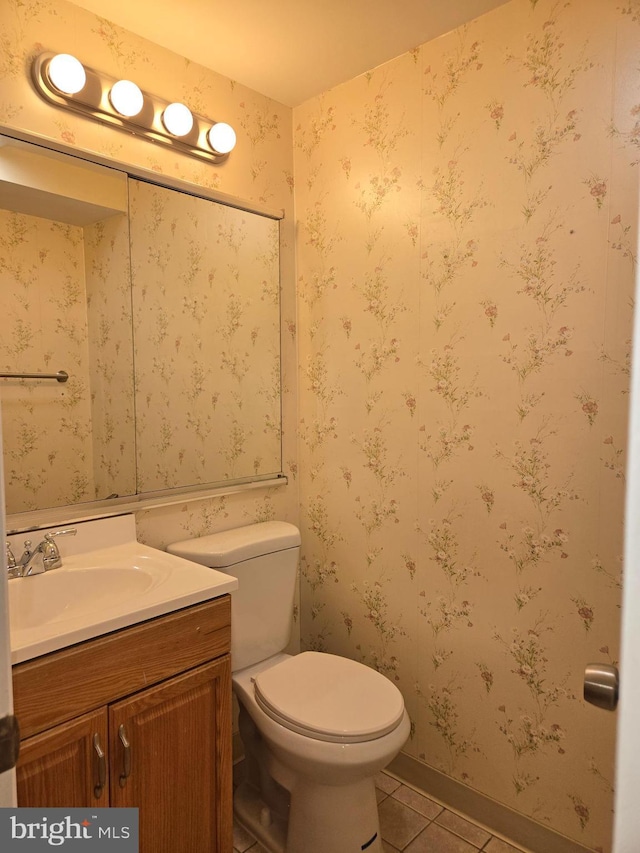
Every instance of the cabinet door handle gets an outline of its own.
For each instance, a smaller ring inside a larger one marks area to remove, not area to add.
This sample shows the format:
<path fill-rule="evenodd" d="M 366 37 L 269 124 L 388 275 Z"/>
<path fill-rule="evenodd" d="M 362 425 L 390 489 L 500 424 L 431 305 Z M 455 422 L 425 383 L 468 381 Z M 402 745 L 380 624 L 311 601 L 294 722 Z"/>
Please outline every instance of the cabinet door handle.
<path fill-rule="evenodd" d="M 100 798 L 103 792 L 106 782 L 106 759 L 104 751 L 101 745 L 99 733 L 94 733 L 93 738 L 93 747 L 97 758 L 98 768 L 98 782 L 94 787 L 94 795 L 96 799 Z"/>
<path fill-rule="evenodd" d="M 131 770 L 131 746 L 126 734 L 125 726 L 121 724 L 118 730 L 118 735 L 123 748 L 123 771 L 119 777 L 119 781 L 120 787 L 125 787 L 127 778 L 130 776 Z"/>

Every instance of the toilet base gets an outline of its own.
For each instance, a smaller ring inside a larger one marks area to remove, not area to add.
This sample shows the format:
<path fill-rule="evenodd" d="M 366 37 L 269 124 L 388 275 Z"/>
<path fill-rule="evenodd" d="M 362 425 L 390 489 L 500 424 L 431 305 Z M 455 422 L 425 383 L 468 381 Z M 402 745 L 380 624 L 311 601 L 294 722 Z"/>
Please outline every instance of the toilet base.
<path fill-rule="evenodd" d="M 371 777 L 345 786 L 331 786 L 318 784 L 302 777 L 291 794 L 291 807 L 287 837 L 286 853 L 382 853 L 382 846 L 374 781 Z"/>
<path fill-rule="evenodd" d="M 239 822 L 271 853 L 372 853 L 382 853 L 377 804 L 374 782 L 369 778 L 348 786 L 332 786 L 322 785 L 300 778 L 291 794 L 291 804 L 288 823 L 268 808 L 255 788 L 248 782 L 241 783 L 234 793 L 234 811 Z"/>
<path fill-rule="evenodd" d="M 236 789 L 234 793 L 234 815 L 242 826 L 271 853 L 285 853 L 286 845 L 287 822 L 272 812 L 265 804 L 255 789 L 248 782 L 243 782 Z"/>

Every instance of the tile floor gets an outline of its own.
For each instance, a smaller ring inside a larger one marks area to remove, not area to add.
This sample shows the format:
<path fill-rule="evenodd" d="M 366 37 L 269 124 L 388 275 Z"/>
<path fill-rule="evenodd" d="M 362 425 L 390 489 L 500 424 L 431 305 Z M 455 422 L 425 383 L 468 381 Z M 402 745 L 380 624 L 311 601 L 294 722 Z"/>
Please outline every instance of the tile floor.
<path fill-rule="evenodd" d="M 415 790 L 383 772 L 376 779 L 381 831 L 384 853 L 479 853 L 527 853 L 522 849 L 491 834 L 487 829 L 461 817 Z M 265 848 L 257 842 L 241 827 L 234 824 L 234 853 L 266 853 Z"/>

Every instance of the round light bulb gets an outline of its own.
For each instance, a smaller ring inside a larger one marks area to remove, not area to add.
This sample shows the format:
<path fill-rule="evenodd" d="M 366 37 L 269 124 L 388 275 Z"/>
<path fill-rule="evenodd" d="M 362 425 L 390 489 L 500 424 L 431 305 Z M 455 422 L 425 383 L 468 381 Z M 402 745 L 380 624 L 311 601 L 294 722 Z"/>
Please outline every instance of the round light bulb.
<path fill-rule="evenodd" d="M 182 103 L 175 102 L 168 105 L 162 113 L 162 121 L 167 131 L 173 135 L 179 137 L 187 135 L 193 127 L 194 121 L 191 111 Z"/>
<path fill-rule="evenodd" d="M 225 123 L 220 122 L 213 125 L 209 131 L 207 136 L 209 144 L 214 151 L 219 154 L 224 154 L 228 153 L 235 147 L 236 141 L 236 134 L 232 127 Z"/>
<path fill-rule="evenodd" d="M 138 114 L 141 110 L 143 106 L 144 100 L 141 90 L 135 83 L 127 80 L 120 80 L 114 84 L 109 93 L 109 97 L 112 107 L 121 115 L 127 117 L 132 117 Z"/>
<path fill-rule="evenodd" d="M 75 94 L 81 91 L 85 85 L 86 81 L 86 73 L 84 67 L 74 56 L 67 54 L 57 54 L 49 62 L 47 71 L 49 79 L 55 88 L 64 93 L 70 95 Z"/>

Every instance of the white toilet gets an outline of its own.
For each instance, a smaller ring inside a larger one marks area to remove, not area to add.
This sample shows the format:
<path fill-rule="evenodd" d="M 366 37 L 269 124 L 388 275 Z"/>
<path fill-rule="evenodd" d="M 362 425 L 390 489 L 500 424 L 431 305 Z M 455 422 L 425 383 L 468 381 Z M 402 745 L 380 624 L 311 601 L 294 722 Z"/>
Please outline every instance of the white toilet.
<path fill-rule="evenodd" d="M 285 522 L 264 522 L 170 545 L 169 552 L 237 577 L 240 587 L 232 593 L 232 657 L 233 685 L 240 707 L 239 729 L 245 750 L 245 778 L 234 794 L 234 808 L 237 818 L 268 850 L 278 853 L 382 853 L 374 777 L 399 751 L 409 736 L 410 724 L 399 689 L 387 678 L 363 664 L 334 655 L 309 651 L 293 656 L 282 653 L 290 638 L 300 542 L 299 529 Z"/>

